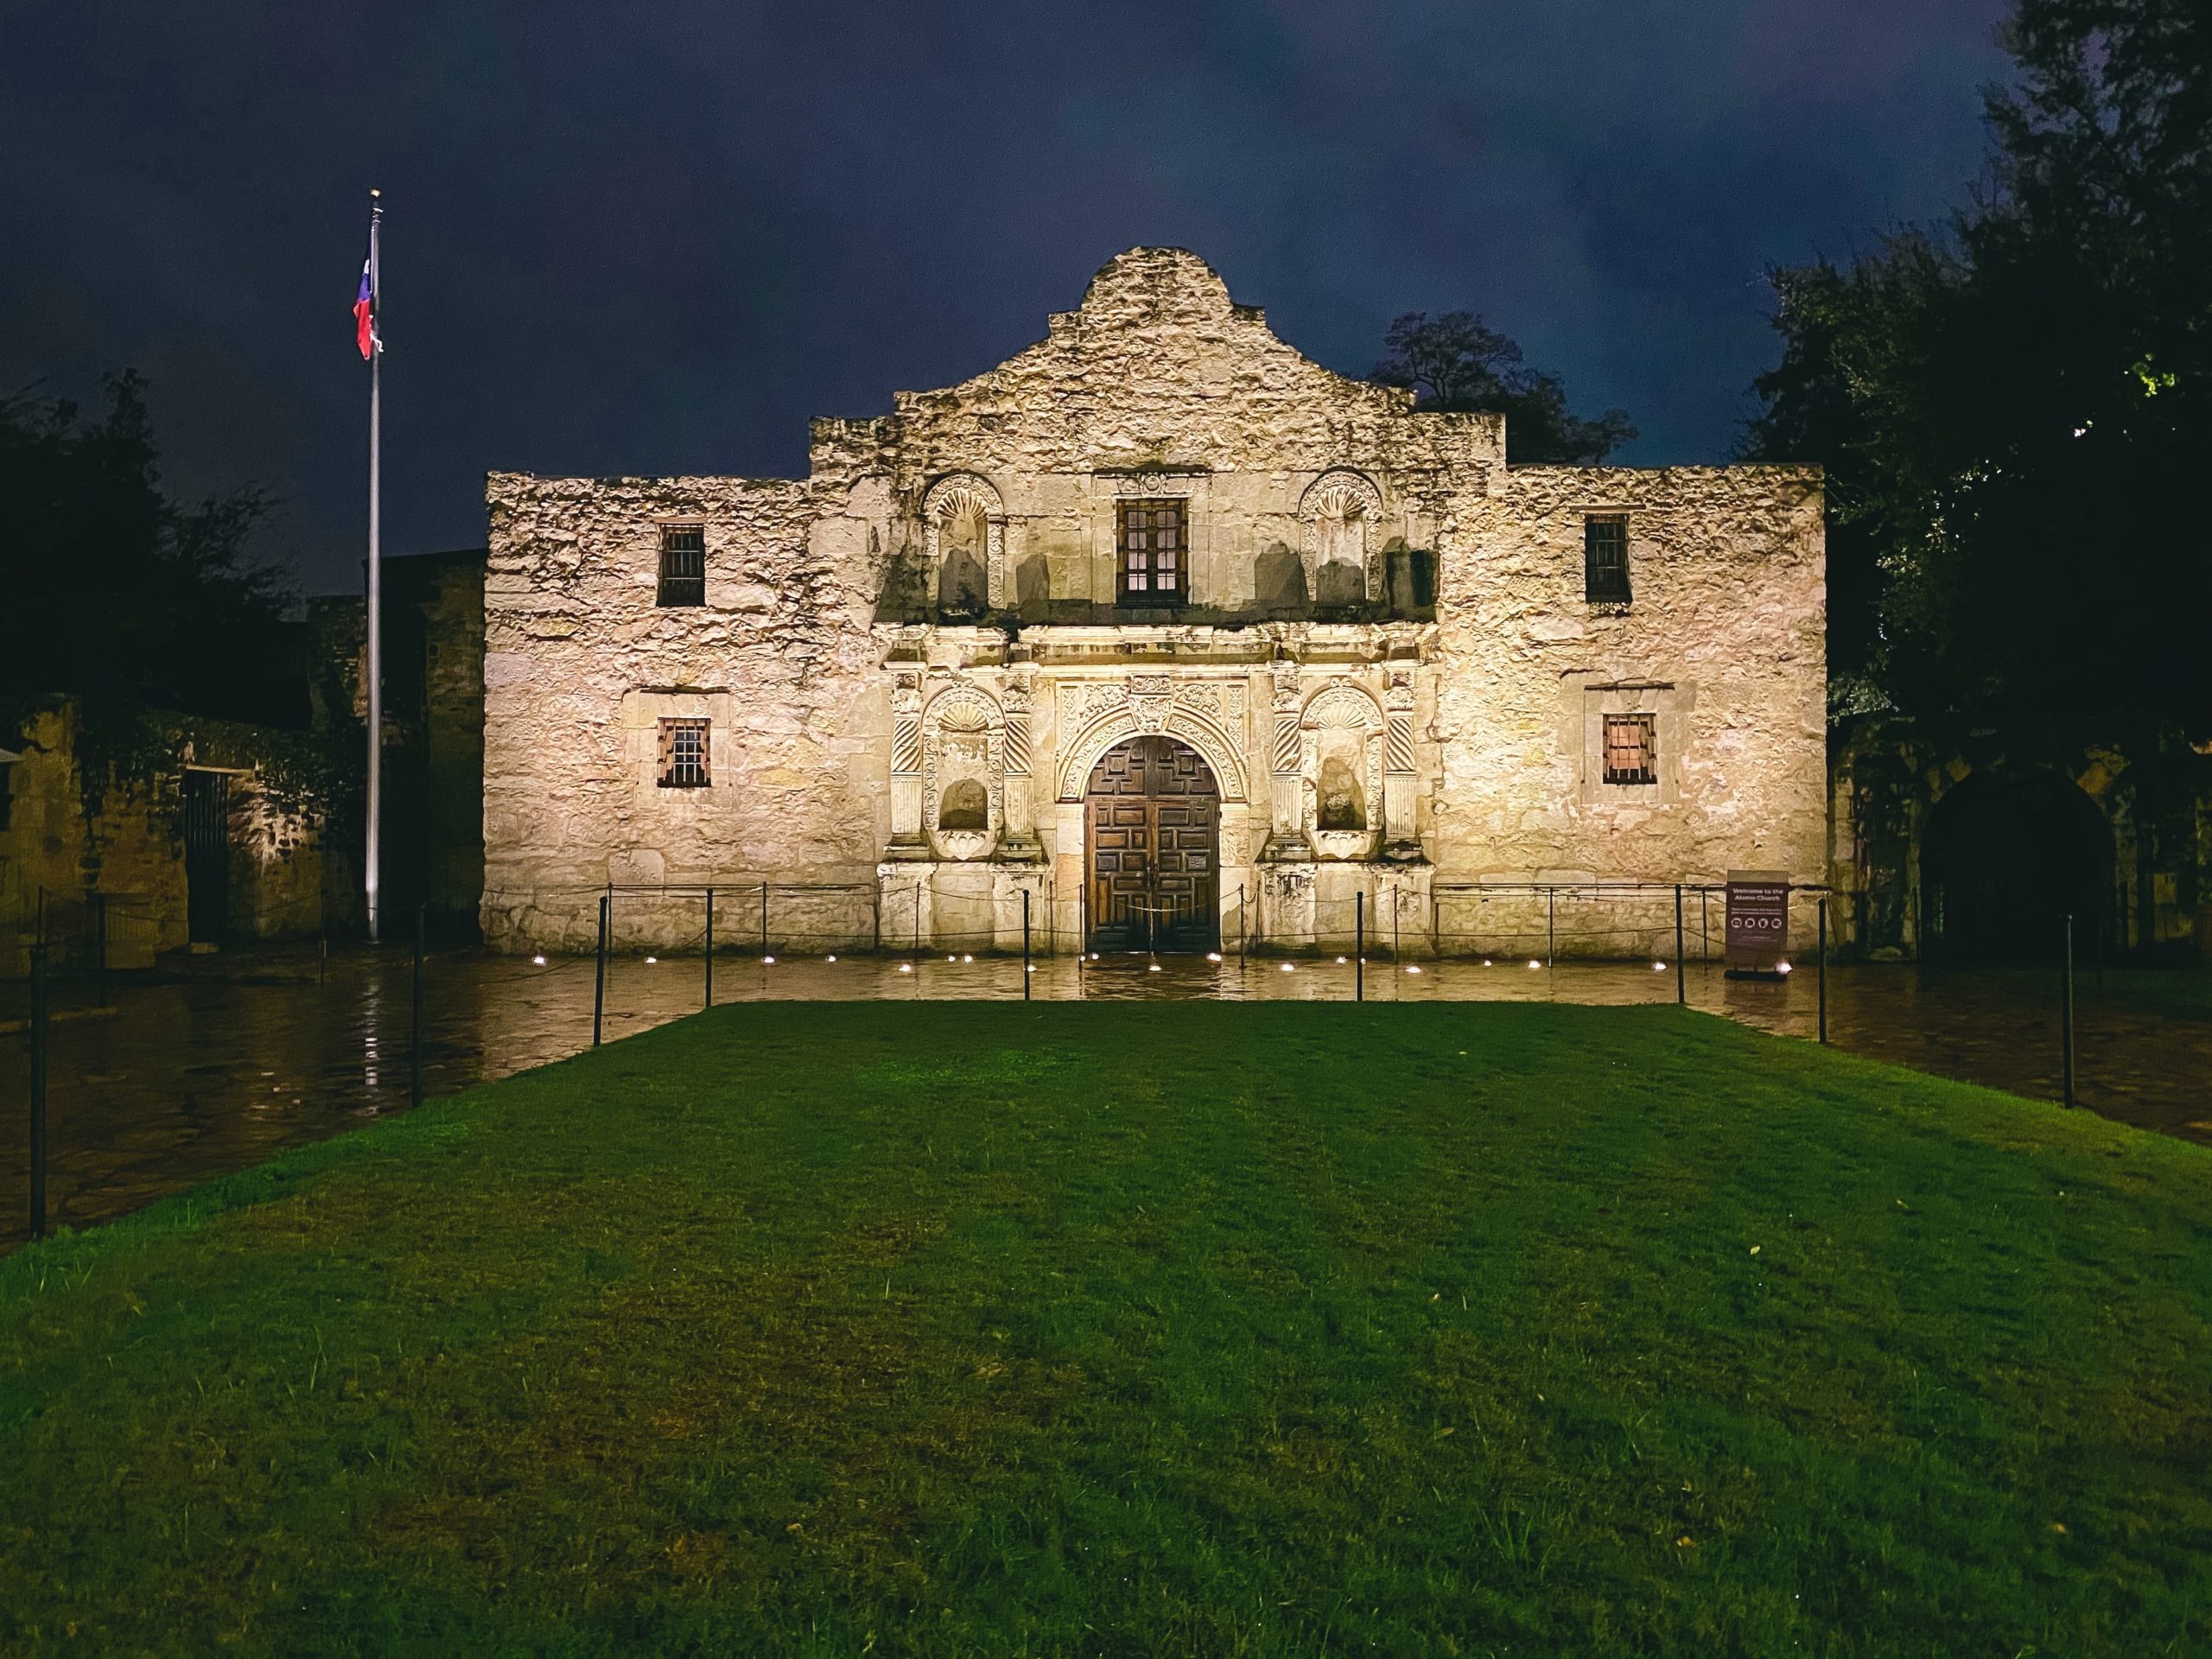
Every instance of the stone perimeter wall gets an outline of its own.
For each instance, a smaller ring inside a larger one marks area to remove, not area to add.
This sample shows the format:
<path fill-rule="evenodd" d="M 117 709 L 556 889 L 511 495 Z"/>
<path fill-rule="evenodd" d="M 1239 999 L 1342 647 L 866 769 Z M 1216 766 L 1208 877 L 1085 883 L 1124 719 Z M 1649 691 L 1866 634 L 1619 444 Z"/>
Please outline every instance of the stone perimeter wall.
<path fill-rule="evenodd" d="M 1413 791 L 1423 881 L 1717 879 L 1730 868 L 1773 868 L 1813 881 L 1827 874 L 1823 541 L 1816 468 L 1507 468 L 1499 417 L 1414 412 L 1408 393 L 1341 378 L 1286 346 L 1192 254 L 1138 249 L 1101 270 L 1079 311 L 1053 316 L 1047 338 L 980 378 L 943 392 L 899 394 L 892 416 L 817 423 L 807 480 L 491 479 L 486 654 L 486 937 L 507 946 L 587 944 L 599 886 L 760 880 L 874 886 L 893 833 L 893 679 L 918 669 L 925 693 L 1028 677 L 1037 695 L 1029 815 L 1042 846 L 1022 855 L 1080 884 L 1080 810 L 1056 810 L 1058 680 L 1167 674 L 1179 684 L 1246 677 L 1243 740 L 1251 808 L 1224 861 L 1253 866 L 1299 807 L 1271 785 L 1272 688 L 1355 681 L 1378 693 L 1393 662 L 1413 671 Z M 1115 501 L 1160 493 L 1189 498 L 1192 607 L 1181 615 L 1114 613 Z M 1283 571 L 1319 592 L 1316 558 L 1351 547 L 1352 587 L 1381 601 L 1388 557 L 1414 551 L 1436 572 L 1433 615 L 1325 625 L 1268 607 Z M 894 601 L 931 590 L 953 511 L 988 517 L 989 617 L 922 625 Z M 1585 601 L 1581 520 L 1592 511 L 1628 514 L 1634 600 L 1624 611 Z M 1652 711 L 1660 729 L 1660 783 L 1639 788 L 1599 783 L 1597 734 L 1605 712 Z M 661 791 L 653 783 L 657 721 L 682 714 L 714 721 L 713 788 Z M 706 524 L 707 606 L 655 606 L 659 525 L 672 519 Z M 696 943 L 694 915 L 626 905 L 635 944 Z"/>

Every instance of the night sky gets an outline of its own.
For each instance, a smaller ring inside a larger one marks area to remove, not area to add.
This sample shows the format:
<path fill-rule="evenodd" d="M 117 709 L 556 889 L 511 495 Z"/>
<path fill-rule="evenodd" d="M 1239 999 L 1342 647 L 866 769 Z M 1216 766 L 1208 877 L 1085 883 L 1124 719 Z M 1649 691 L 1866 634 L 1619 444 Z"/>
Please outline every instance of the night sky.
<path fill-rule="evenodd" d="M 802 5 L 613 6 L 3 0 L 0 26 L 0 387 L 92 397 L 102 369 L 132 365 L 149 375 L 172 485 L 188 494 L 258 480 L 283 499 L 271 544 L 313 591 L 355 584 L 362 550 L 366 380 L 349 318 L 372 184 L 385 190 L 386 551 L 480 544 L 483 472 L 798 474 L 810 416 L 883 413 L 893 391 L 957 383 L 1031 343 L 1111 254 L 1138 243 L 1193 248 L 1289 342 L 1343 372 L 1367 372 L 1396 313 L 1471 308 L 1565 377 L 1577 408 L 1626 407 L 1643 434 L 1623 458 L 1643 464 L 1726 458 L 1773 346 L 1762 273 L 1767 263 L 1845 253 L 1885 224 L 1943 213 L 1981 168 L 1979 88 L 2006 70 L 1994 35 L 2005 0 L 1749 0 L 1710 3 Z"/>

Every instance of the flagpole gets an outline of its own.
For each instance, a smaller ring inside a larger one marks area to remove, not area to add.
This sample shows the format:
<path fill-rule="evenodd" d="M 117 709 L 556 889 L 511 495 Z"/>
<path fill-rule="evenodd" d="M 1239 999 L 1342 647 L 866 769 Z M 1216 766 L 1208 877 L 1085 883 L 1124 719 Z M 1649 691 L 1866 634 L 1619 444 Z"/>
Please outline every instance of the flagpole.
<path fill-rule="evenodd" d="M 372 190 L 369 252 L 371 300 L 371 372 L 366 618 L 367 675 L 366 836 L 365 855 L 365 891 L 367 936 L 372 944 L 379 939 L 379 861 L 382 726 L 380 554 L 380 379 L 381 341 L 376 325 L 380 302 L 379 239 L 381 213 L 380 190 Z"/>

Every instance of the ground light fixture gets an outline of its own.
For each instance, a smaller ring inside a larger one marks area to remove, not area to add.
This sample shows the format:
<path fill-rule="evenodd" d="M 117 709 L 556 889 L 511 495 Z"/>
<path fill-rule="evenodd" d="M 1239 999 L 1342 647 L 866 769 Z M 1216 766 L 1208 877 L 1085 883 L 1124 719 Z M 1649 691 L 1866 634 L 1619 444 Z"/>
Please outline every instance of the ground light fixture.
<path fill-rule="evenodd" d="M 1294 964 L 1287 962 L 1281 964 L 1281 971 L 1287 974 L 1294 971 Z"/>
<path fill-rule="evenodd" d="M 1337 965 L 1343 965 L 1346 963 L 1347 960 L 1345 957 L 1340 955 L 1335 959 Z"/>
<path fill-rule="evenodd" d="M 1493 965 L 1492 960 L 1489 958 L 1485 958 L 1483 962 L 1483 967 L 1489 968 Z"/>
<path fill-rule="evenodd" d="M 1209 962 L 1217 963 L 1224 960 L 1220 952 L 1208 952 L 1207 958 Z"/>
<path fill-rule="evenodd" d="M 773 965 L 777 959 L 772 955 L 766 955 L 762 958 L 764 965 Z"/>
<path fill-rule="evenodd" d="M 827 955 L 825 961 L 834 963 L 837 959 L 836 956 L 833 953 Z"/>
<path fill-rule="evenodd" d="M 649 965 L 657 963 L 658 959 L 656 956 L 648 955 L 645 959 L 645 963 Z"/>
<path fill-rule="evenodd" d="M 1529 968 L 1533 970 L 1540 969 L 1542 965 L 1539 960 L 1531 958 L 1528 964 Z"/>
<path fill-rule="evenodd" d="M 963 955 L 961 959 L 963 963 L 972 963 L 974 959 L 972 955 Z"/>
<path fill-rule="evenodd" d="M 535 965 L 543 966 L 548 963 L 545 956 L 540 954 L 533 957 L 533 962 Z"/>
<path fill-rule="evenodd" d="M 901 963 L 899 970 L 902 973 L 912 973 L 912 964 Z"/>
<path fill-rule="evenodd" d="M 1655 972 L 1663 972 L 1667 967 L 1667 963 L 1663 961 L 1655 961 L 1652 965 Z"/>
<path fill-rule="evenodd" d="M 1148 971 L 1155 973 L 1161 971 L 1160 964 L 1155 963 L 1148 964 Z"/>
<path fill-rule="evenodd" d="M 1786 960 L 1777 963 L 1776 971 L 1779 974 L 1786 976 L 1792 971 L 1792 964 Z"/>
<path fill-rule="evenodd" d="M 1408 975 L 1420 975 L 1422 970 L 1419 965 L 1415 964 L 1408 966 L 1405 970 Z"/>

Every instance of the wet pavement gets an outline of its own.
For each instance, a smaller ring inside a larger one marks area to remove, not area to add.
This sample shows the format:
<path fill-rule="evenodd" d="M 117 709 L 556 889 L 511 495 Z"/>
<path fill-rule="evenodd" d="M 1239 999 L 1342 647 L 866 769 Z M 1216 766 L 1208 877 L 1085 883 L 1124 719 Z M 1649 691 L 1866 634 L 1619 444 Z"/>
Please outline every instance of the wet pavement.
<path fill-rule="evenodd" d="M 409 1104 L 411 958 L 404 950 L 353 950 L 321 963 L 311 950 L 271 948 L 177 960 L 152 976 L 114 976 L 103 1009 L 86 981 L 57 988 L 49 1065 L 49 1224 L 83 1226 Z M 1828 969 L 1829 1038 L 1843 1049 L 2038 1098 L 2058 1098 L 2063 1074 L 2056 973 L 1931 970 L 1908 965 L 1853 964 Z M 2077 1099 L 2084 1107 L 2139 1126 L 2212 1144 L 2212 982 L 2201 974 L 2083 976 L 2076 985 Z M 566 1057 L 590 1044 L 594 968 L 589 958 L 537 962 L 469 950 L 434 952 L 424 969 L 423 1090 L 434 1096 Z M 1351 999 L 1356 967 L 1336 960 L 1125 958 L 1040 958 L 1031 984 L 1037 999 Z M 935 957 L 903 963 L 893 958 L 717 958 L 715 1001 L 1018 999 L 1023 978 L 1019 960 Z M 1366 965 L 1369 1001 L 1545 1001 L 1610 1005 L 1674 1001 L 1676 975 L 1648 963 L 1565 963 L 1548 968 L 1522 959 Z M 28 1041 L 8 1027 L 24 1012 L 21 986 L 0 1001 L 0 1249 L 23 1241 L 27 1217 Z M 1714 966 L 1687 969 L 1689 1004 L 1789 1038 L 1815 1036 L 1819 990 L 1809 966 L 1783 981 L 1730 981 Z M 704 999 L 700 957 L 611 962 L 604 1022 L 609 1041 L 696 1011 Z"/>

